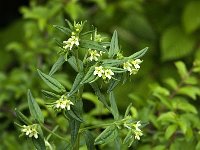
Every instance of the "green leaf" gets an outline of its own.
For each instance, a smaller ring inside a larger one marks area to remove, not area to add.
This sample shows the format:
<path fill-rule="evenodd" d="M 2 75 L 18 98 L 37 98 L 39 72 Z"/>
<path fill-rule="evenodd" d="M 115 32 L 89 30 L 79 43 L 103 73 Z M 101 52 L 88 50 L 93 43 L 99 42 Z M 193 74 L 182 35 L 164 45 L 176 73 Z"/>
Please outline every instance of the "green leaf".
<path fill-rule="evenodd" d="M 184 79 L 188 76 L 188 71 L 185 64 L 181 61 L 179 61 L 175 63 L 175 65 L 181 78 Z"/>
<path fill-rule="evenodd" d="M 185 34 L 184 31 L 182 31 L 180 27 L 174 26 L 172 27 L 167 29 L 163 34 L 161 40 L 161 48 L 162 60 L 167 61 L 167 60 L 171 60 L 181 58 L 185 56 L 186 56 L 191 53 L 193 49 L 195 44 L 195 40 L 192 36 L 188 35 Z"/>
<path fill-rule="evenodd" d="M 80 47 L 88 49 L 91 49 L 99 51 L 107 52 L 107 49 L 105 48 L 101 45 L 94 41 L 88 40 L 81 40 L 80 43 Z"/>
<path fill-rule="evenodd" d="M 186 6 L 183 12 L 183 16 L 182 18 L 183 24 L 187 33 L 191 33 L 198 29 L 199 29 L 200 25 L 200 15 L 199 17 L 200 11 L 200 2 L 198 1 L 192 1 L 190 2 L 186 5 L 184 6 Z"/>
<path fill-rule="evenodd" d="M 115 30 L 112 37 L 110 45 L 110 48 L 108 54 L 110 59 L 111 58 L 115 56 L 113 55 L 116 55 L 118 53 L 119 49 L 118 40 L 117 31 Z"/>
<path fill-rule="evenodd" d="M 115 120 L 118 120 L 119 118 L 119 113 L 116 102 L 114 95 L 114 93 L 112 92 L 110 92 L 109 97 L 110 102 L 111 106 L 111 111 L 113 115 Z"/>
<path fill-rule="evenodd" d="M 54 99 L 55 100 L 60 98 L 60 95 L 58 95 L 52 92 L 44 90 L 42 90 L 42 94 L 48 99 Z"/>
<path fill-rule="evenodd" d="M 116 74 L 115 79 L 112 79 L 110 80 L 107 92 L 108 93 L 112 91 L 113 91 L 113 90 L 120 82 L 122 78 L 122 74 Z"/>
<path fill-rule="evenodd" d="M 95 145 L 100 144 L 106 144 L 114 140 L 118 135 L 118 131 L 116 126 L 114 125 L 112 126 L 110 126 L 105 129 L 95 140 Z"/>
<path fill-rule="evenodd" d="M 32 141 L 34 145 L 37 150 L 46 150 L 44 138 L 40 136 L 42 135 L 39 134 L 37 139 L 33 137 L 32 140 Z"/>
<path fill-rule="evenodd" d="M 78 132 L 80 127 L 80 122 L 74 119 L 70 119 L 69 123 L 70 127 L 71 135 L 71 144 L 74 145 L 74 143 L 75 143 L 78 136 Z"/>
<path fill-rule="evenodd" d="M 109 67 L 109 70 L 110 68 L 113 72 L 118 73 L 122 73 L 128 71 L 125 69 L 114 67 Z"/>
<path fill-rule="evenodd" d="M 55 79 L 50 76 L 43 73 L 38 69 L 38 73 L 39 75 L 47 85 L 55 91 L 59 93 L 64 93 L 66 91 L 63 85 L 62 85 Z"/>
<path fill-rule="evenodd" d="M 173 135 L 176 130 L 178 126 L 175 124 L 171 124 L 173 125 L 169 125 L 166 130 L 165 133 L 165 138 L 168 139 Z"/>
<path fill-rule="evenodd" d="M 132 59 L 136 59 L 140 58 L 147 52 L 148 48 L 149 47 L 145 47 L 145 48 L 135 53 L 128 57 L 125 58 Z"/>
<path fill-rule="evenodd" d="M 87 131 L 84 132 L 85 141 L 87 146 L 87 149 L 90 150 L 95 150 L 94 142 L 94 138 L 91 132 L 87 130 Z"/>
<path fill-rule="evenodd" d="M 97 83 L 93 82 L 95 83 L 92 83 L 90 84 L 95 92 L 96 95 L 101 102 L 105 105 L 108 110 L 110 110 L 110 107 L 109 107 L 105 97 L 104 94 L 102 94 L 99 88 Z"/>
<path fill-rule="evenodd" d="M 90 67 L 90 68 L 81 82 L 81 84 L 82 84 L 88 83 L 92 81 L 97 77 L 92 73 L 94 73 L 95 67 L 96 66 L 94 66 Z"/>
<path fill-rule="evenodd" d="M 178 97 L 177 97 L 173 99 L 172 104 L 174 109 L 177 110 L 177 109 L 182 110 L 186 112 L 190 112 L 196 114 L 198 113 L 197 109 L 191 104 L 185 100 Z"/>
<path fill-rule="evenodd" d="M 66 112 L 67 113 L 73 118 L 80 122 L 84 122 L 78 111 L 76 109 L 70 108 L 72 109 Z"/>
<path fill-rule="evenodd" d="M 125 112 L 124 118 L 128 116 L 130 112 L 131 106 L 132 108 L 132 103 L 130 103 Z"/>
<path fill-rule="evenodd" d="M 123 141 L 123 144 L 128 144 L 129 146 L 131 142 L 132 143 L 133 139 L 134 140 L 132 131 L 130 129 L 128 133 L 126 136 Z"/>
<path fill-rule="evenodd" d="M 51 76 L 62 66 L 65 61 L 64 57 L 62 56 L 61 55 L 52 67 L 49 73 L 49 76 Z"/>
<path fill-rule="evenodd" d="M 68 94 L 69 97 L 78 91 L 78 89 L 82 86 L 81 82 L 84 76 L 84 74 L 85 73 L 82 72 L 78 73 L 75 79 L 71 89 L 69 93 Z"/>
<path fill-rule="evenodd" d="M 181 87 L 177 92 L 178 94 L 185 95 L 193 99 L 194 100 L 196 100 L 198 95 L 199 97 L 200 95 L 200 91 L 199 87 L 193 86 L 188 85 L 188 86 Z"/>
<path fill-rule="evenodd" d="M 68 36 L 71 36 L 71 30 L 68 28 L 61 26 L 58 25 L 54 25 L 52 26 L 64 33 Z"/>
<path fill-rule="evenodd" d="M 70 28 L 72 30 L 73 30 L 73 26 L 69 20 L 67 19 L 65 19 L 65 20 Z"/>
<path fill-rule="evenodd" d="M 170 87 L 174 90 L 176 89 L 178 85 L 175 79 L 171 78 L 167 78 L 167 80 L 166 78 L 164 82 Z"/>
<path fill-rule="evenodd" d="M 15 111 L 17 118 L 27 125 L 31 125 L 32 124 L 30 120 L 29 122 L 29 119 L 16 108 L 15 107 Z"/>
<path fill-rule="evenodd" d="M 158 117 L 157 121 L 158 119 L 158 121 L 167 122 L 172 122 L 172 123 L 176 122 L 177 115 L 173 112 L 167 112 L 162 114 Z"/>
<path fill-rule="evenodd" d="M 39 122 L 44 123 L 44 118 L 40 108 L 39 107 L 39 106 L 36 102 L 32 95 L 30 90 L 28 90 L 27 94 L 29 109 L 32 117 Z"/>
<path fill-rule="evenodd" d="M 78 59 L 78 65 L 76 59 L 73 55 L 72 57 L 69 58 L 68 61 L 72 68 L 77 72 L 79 72 L 78 66 L 79 64 L 80 70 L 83 70 L 83 62 L 82 61 Z"/>

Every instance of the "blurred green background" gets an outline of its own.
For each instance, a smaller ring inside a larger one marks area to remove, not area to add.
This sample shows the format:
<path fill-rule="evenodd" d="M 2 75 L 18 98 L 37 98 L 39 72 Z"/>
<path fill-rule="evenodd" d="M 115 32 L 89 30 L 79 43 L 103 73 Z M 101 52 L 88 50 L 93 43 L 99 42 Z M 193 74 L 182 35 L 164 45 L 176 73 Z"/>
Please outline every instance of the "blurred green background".
<path fill-rule="evenodd" d="M 58 57 L 57 53 L 59 49 L 54 39 L 55 37 L 64 40 L 64 35 L 53 28 L 54 24 L 66 26 L 64 19 L 82 21 L 87 20 L 88 27 L 92 25 L 96 26 L 101 34 L 111 36 L 113 31 L 116 29 L 119 35 L 120 44 L 123 48 L 123 52 L 127 55 L 131 54 L 147 46 L 149 47 L 148 53 L 144 56 L 140 71 L 131 81 L 124 85 L 119 86 L 115 92 L 120 111 L 124 112 L 129 103 L 133 102 L 132 113 L 133 117 L 137 120 L 141 120 L 150 123 L 144 129 L 144 135 L 140 141 L 133 146 L 137 149 L 142 150 L 152 149 L 157 150 L 167 149 L 174 150 L 191 150 L 200 149 L 200 121 L 199 117 L 200 107 L 200 77 L 199 71 L 200 49 L 200 0 L 88 0 L 44 0 L 14 1 L 8 0 L 5 2 L 1 1 L 0 47 L 0 123 L 0 138 L 1 140 L 0 149 L 17 150 L 32 148 L 31 143 L 24 138 L 18 138 L 19 133 L 14 126 L 13 122 L 17 120 L 13 109 L 17 107 L 21 110 L 28 116 L 29 114 L 27 106 L 26 92 L 29 87 L 40 104 L 44 106 L 43 111 L 46 117 L 52 117 L 55 122 L 60 125 L 62 131 L 66 131 L 66 127 L 62 125 L 65 120 L 61 117 L 56 117 L 44 109 L 45 107 L 40 90 L 44 85 L 37 75 L 36 71 L 37 67 L 44 71 L 48 72 Z M 59 71 L 55 76 L 69 90 L 73 81 L 75 74 L 70 70 L 69 66 L 64 66 L 63 71 Z M 85 112 L 90 112 L 96 104 L 91 99 L 93 98 L 92 91 L 89 91 L 83 95 L 90 107 L 85 107 Z M 98 123 L 98 118 L 93 118 L 89 120 Z"/>

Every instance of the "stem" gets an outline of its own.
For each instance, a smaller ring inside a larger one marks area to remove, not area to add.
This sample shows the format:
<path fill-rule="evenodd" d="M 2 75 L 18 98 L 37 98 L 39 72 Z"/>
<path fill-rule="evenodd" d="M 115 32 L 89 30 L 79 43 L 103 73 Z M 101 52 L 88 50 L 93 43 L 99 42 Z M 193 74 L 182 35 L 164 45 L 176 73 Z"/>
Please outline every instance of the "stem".
<path fill-rule="evenodd" d="M 81 133 L 85 131 L 85 130 L 92 129 L 96 128 L 101 127 L 109 126 L 114 124 L 116 123 L 109 123 L 105 124 L 100 124 L 87 127 L 83 128 L 78 131 Z"/>
<path fill-rule="evenodd" d="M 68 142 L 65 138 L 53 132 L 46 127 L 42 124 L 40 124 L 41 127 L 48 132 L 60 139 Z"/>

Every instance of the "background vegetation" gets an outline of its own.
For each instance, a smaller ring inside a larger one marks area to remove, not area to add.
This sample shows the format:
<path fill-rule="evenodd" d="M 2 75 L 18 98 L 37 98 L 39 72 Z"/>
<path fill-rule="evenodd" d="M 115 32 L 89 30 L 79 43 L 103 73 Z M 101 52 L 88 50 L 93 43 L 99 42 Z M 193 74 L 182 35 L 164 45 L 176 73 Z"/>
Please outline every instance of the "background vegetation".
<path fill-rule="evenodd" d="M 0 134 L 1 144 L 0 149 L 6 149 L 11 150 L 32 148 L 32 145 L 24 138 L 18 138 L 19 134 L 13 124 L 16 119 L 14 108 L 18 106 L 25 114 L 29 115 L 26 97 L 27 88 L 30 88 L 40 105 L 45 108 L 44 102 L 40 89 L 45 86 L 38 76 L 36 70 L 38 68 L 45 71 L 50 70 L 50 68 L 57 58 L 58 47 L 53 37 L 58 37 L 63 41 L 65 36 L 53 28 L 53 24 L 65 25 L 64 19 L 75 20 L 79 21 L 86 20 L 91 24 L 98 27 L 100 33 L 111 36 L 115 28 L 119 33 L 120 43 L 124 48 L 124 52 L 130 54 L 147 46 L 150 48 L 148 52 L 145 56 L 139 72 L 132 80 L 129 84 L 119 86 L 117 90 L 117 102 L 120 107 L 120 111 L 124 112 L 129 103 L 133 103 L 131 111 L 136 120 L 139 120 L 150 123 L 144 128 L 144 135 L 141 140 L 133 145 L 137 150 L 146 150 L 150 149 L 159 150 L 166 149 L 175 150 L 179 149 L 184 150 L 200 150 L 200 117 L 199 119 L 200 105 L 200 61 L 200 1 L 196 0 L 99 0 L 30 0 L 26 6 L 20 6 L 19 11 L 22 17 L 14 20 L 12 17 L 10 24 L 3 24 L 0 30 L 1 61 L 0 66 Z M 87 112 L 86 117 L 91 124 L 98 124 L 103 119 L 108 121 L 110 116 L 104 108 L 95 102 L 96 97 L 89 91 L 83 94 L 86 104 L 83 111 Z M 74 75 L 71 71 L 70 67 L 66 65 L 63 69 L 65 71 L 56 73 L 56 78 L 69 89 L 73 83 Z M 67 132 L 67 122 L 60 116 L 56 116 L 49 109 L 43 109 L 44 116 L 51 116 L 52 120 L 47 120 L 47 122 L 54 122 L 60 126 L 60 132 Z M 102 149 L 109 149 L 112 144 L 100 148 Z M 82 149 L 86 149 L 83 143 Z"/>

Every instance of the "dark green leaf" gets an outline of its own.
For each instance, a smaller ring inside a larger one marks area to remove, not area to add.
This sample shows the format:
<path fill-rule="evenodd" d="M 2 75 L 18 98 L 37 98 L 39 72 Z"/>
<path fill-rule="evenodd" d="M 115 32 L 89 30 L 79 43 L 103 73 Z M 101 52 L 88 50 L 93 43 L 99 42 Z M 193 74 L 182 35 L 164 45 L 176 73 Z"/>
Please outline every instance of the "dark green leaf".
<path fill-rule="evenodd" d="M 95 145 L 100 144 L 106 144 L 112 141 L 117 137 L 118 133 L 117 127 L 113 125 L 114 126 L 110 126 L 105 129 L 95 140 Z"/>
<path fill-rule="evenodd" d="M 34 119 L 40 122 L 44 123 L 44 118 L 40 108 L 39 107 L 39 106 L 36 102 L 32 95 L 30 90 L 28 90 L 27 95 L 29 108 L 31 115 Z"/>
<path fill-rule="evenodd" d="M 74 143 L 75 143 L 78 136 L 78 132 L 80 127 L 80 122 L 74 119 L 70 119 L 69 123 L 70 127 L 71 135 L 71 144 L 74 145 Z"/>
<path fill-rule="evenodd" d="M 112 37 L 110 45 L 109 53 L 107 54 L 109 54 L 109 58 L 115 57 L 113 56 L 116 55 L 118 53 L 119 49 L 118 40 L 117 31 L 115 30 Z"/>
<path fill-rule="evenodd" d="M 75 109 L 71 108 L 72 109 L 66 112 L 67 113 L 73 118 L 80 122 L 84 122 L 83 121 L 82 117 L 81 117 L 79 112 Z"/>
<path fill-rule="evenodd" d="M 147 52 L 148 48 L 148 47 L 145 48 L 135 53 L 128 57 L 128 59 L 137 59 L 141 57 Z"/>
<path fill-rule="evenodd" d="M 67 19 L 65 19 L 65 20 L 70 28 L 72 30 L 73 30 L 73 26 L 69 20 Z"/>
<path fill-rule="evenodd" d="M 46 150 L 44 138 L 42 137 L 40 136 L 42 135 L 38 135 L 38 137 L 36 140 L 33 136 L 32 141 L 34 145 L 37 150 Z"/>
<path fill-rule="evenodd" d="M 48 99 L 54 99 L 55 100 L 60 98 L 60 95 L 58 95 L 52 92 L 44 90 L 42 90 L 42 94 Z"/>
<path fill-rule="evenodd" d="M 107 52 L 107 49 L 105 48 L 101 45 L 94 41 L 88 40 L 81 40 L 80 43 L 80 47 L 88 49 L 91 49 L 99 51 Z"/>
<path fill-rule="evenodd" d="M 119 113 L 116 102 L 113 91 L 111 93 L 110 91 L 109 98 L 111 106 L 111 111 L 113 115 L 115 120 L 119 119 Z"/>
<path fill-rule="evenodd" d="M 77 64 L 76 58 L 73 56 L 69 58 L 68 61 L 69 63 L 76 72 L 79 72 L 78 65 L 79 65 L 81 71 L 82 69 L 83 71 L 83 62 L 82 61 L 78 59 L 78 62 L 79 64 Z"/>
<path fill-rule="evenodd" d="M 97 84 L 98 83 L 93 82 L 95 83 L 92 83 L 90 84 L 95 92 L 95 93 L 100 101 L 105 105 L 108 110 L 110 110 L 110 107 L 109 107 L 105 97 L 104 94 L 102 94 Z"/>
<path fill-rule="evenodd" d="M 78 73 L 75 79 L 71 89 L 69 93 L 68 94 L 69 97 L 78 91 L 78 89 L 82 86 L 81 82 L 84 76 L 84 74 L 85 73 L 82 72 Z"/>
<path fill-rule="evenodd" d="M 128 116 L 131 108 L 132 107 L 132 103 L 130 103 L 126 110 L 124 117 L 124 118 Z"/>
<path fill-rule="evenodd" d="M 54 25 L 52 26 L 64 33 L 69 36 L 71 36 L 71 30 L 68 28 L 62 26 L 56 25 Z"/>
<path fill-rule="evenodd" d="M 49 76 L 51 76 L 62 66 L 65 61 L 64 57 L 62 56 L 61 55 L 52 67 L 49 73 Z"/>
<path fill-rule="evenodd" d="M 91 132 L 87 130 L 87 131 L 84 132 L 85 141 L 87 146 L 87 149 L 90 150 L 95 150 L 94 142 L 94 138 Z"/>
<path fill-rule="evenodd" d="M 107 93 L 111 92 L 120 82 L 122 78 L 122 75 L 120 74 L 116 74 L 115 79 L 112 79 L 110 80 L 108 88 Z"/>
<path fill-rule="evenodd" d="M 45 83 L 51 88 L 57 92 L 62 93 L 66 92 L 65 91 L 64 85 L 63 87 L 56 79 L 55 79 L 50 76 L 43 73 L 38 69 L 38 73 Z"/>
<path fill-rule="evenodd" d="M 95 67 L 96 66 L 94 66 L 90 67 L 90 68 L 81 82 L 81 84 L 88 83 L 94 80 L 96 77 L 93 73 L 94 73 Z"/>
<path fill-rule="evenodd" d="M 15 107 L 15 111 L 17 118 L 27 125 L 28 125 L 32 124 L 30 120 L 29 122 L 29 119 L 16 108 Z"/>

